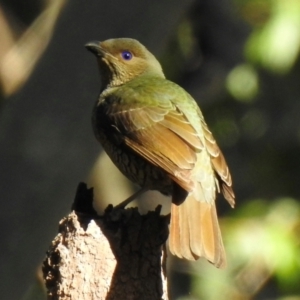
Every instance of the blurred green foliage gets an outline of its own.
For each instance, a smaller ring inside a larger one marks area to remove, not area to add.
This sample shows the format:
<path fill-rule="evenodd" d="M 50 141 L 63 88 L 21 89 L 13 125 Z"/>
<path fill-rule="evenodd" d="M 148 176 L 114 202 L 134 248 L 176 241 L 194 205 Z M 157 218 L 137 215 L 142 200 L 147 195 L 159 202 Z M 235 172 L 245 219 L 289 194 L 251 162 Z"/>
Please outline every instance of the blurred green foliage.
<path fill-rule="evenodd" d="M 300 205 L 299 200 L 300 194 L 298 180 L 299 176 L 300 126 L 299 120 L 300 104 L 300 68 L 299 64 L 300 36 L 300 0 L 234 0 L 231 9 L 231 23 L 245 24 L 248 29 L 248 33 L 241 45 L 242 58 L 232 59 L 234 55 L 225 57 L 224 53 L 232 51 L 235 43 L 228 38 L 236 33 L 220 31 L 227 36 L 228 45 L 213 48 L 216 34 L 208 33 L 215 20 L 209 24 L 198 22 L 203 7 L 199 6 L 190 16 L 198 14 L 194 21 L 184 20 L 178 30 L 177 43 L 173 41 L 167 53 L 173 53 L 172 61 L 184 61 L 179 68 L 168 63 L 167 54 L 163 59 L 171 77 L 176 78 L 184 68 L 189 69 L 183 76 L 194 79 L 188 75 L 198 68 L 201 75 L 195 76 L 198 81 L 192 85 L 189 80 L 183 80 L 197 98 L 209 125 L 218 142 L 229 157 L 234 184 L 237 184 L 237 208 L 220 221 L 229 263 L 225 270 L 218 270 L 205 261 L 190 264 L 190 272 L 192 279 L 190 295 L 179 299 L 184 300 L 199 299 L 210 300 L 271 299 L 300 300 Z M 213 72 L 207 86 L 201 87 L 202 93 L 195 86 L 208 77 L 209 72 Z M 208 71 L 204 72 L 207 61 L 211 61 Z M 228 63 L 231 58 L 234 63 Z M 213 93 L 208 89 L 213 87 Z"/>
<path fill-rule="evenodd" d="M 283 74 L 289 72 L 295 63 L 299 53 L 300 41 L 300 2 L 296 0 L 267 0 L 263 1 L 247 1 L 252 2 L 265 3 L 264 7 L 268 6 L 269 10 L 269 19 L 263 24 L 254 29 L 245 46 L 245 52 L 246 56 L 249 60 L 259 64 L 270 71 Z"/>
<path fill-rule="evenodd" d="M 300 239 L 299 231 L 300 225 L 300 206 L 298 202 L 291 198 L 282 198 L 269 201 L 261 199 L 254 199 L 248 202 L 238 209 L 233 212 L 230 217 L 223 219 L 221 223 L 228 256 L 228 267 L 224 270 L 219 270 L 204 261 L 192 264 L 193 289 L 194 293 L 193 297 L 185 299 L 229 299 L 233 300 L 238 299 L 253 299 L 255 295 L 260 293 L 266 283 L 273 278 L 277 282 L 280 293 L 295 297 L 295 300 L 300 293 L 299 277 L 300 273 L 300 251 L 299 247 Z"/>

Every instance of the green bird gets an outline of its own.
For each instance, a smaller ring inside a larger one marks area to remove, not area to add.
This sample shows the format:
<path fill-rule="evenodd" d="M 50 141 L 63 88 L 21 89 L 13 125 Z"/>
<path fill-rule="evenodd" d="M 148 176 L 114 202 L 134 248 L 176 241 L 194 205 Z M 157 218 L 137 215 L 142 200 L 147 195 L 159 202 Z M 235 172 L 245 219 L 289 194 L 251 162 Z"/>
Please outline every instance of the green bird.
<path fill-rule="evenodd" d="M 226 258 L 217 216 L 215 203 L 216 193 L 221 191 L 232 207 L 235 203 L 231 177 L 227 164 L 212 134 L 207 127 L 202 114 L 197 104 L 190 94 L 178 85 L 166 79 L 160 64 L 156 58 L 139 41 L 129 38 L 120 38 L 97 42 L 87 43 L 86 48 L 96 55 L 102 82 L 100 95 L 94 109 L 92 118 L 94 131 L 96 136 L 111 159 L 124 175 L 141 187 L 139 194 L 148 190 L 157 190 L 166 195 L 172 195 L 169 247 L 171 252 L 178 257 L 193 260 L 203 257 L 218 267 L 224 267 L 226 263 Z"/>

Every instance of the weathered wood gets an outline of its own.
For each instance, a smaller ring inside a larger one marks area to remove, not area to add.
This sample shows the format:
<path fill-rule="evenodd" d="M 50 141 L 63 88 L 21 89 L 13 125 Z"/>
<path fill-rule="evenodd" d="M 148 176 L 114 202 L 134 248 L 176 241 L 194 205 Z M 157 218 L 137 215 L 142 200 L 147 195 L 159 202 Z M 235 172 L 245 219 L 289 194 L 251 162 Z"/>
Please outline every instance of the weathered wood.
<path fill-rule="evenodd" d="M 121 208 L 115 209 L 111 206 L 107 208 L 103 216 L 98 216 L 88 205 L 92 203 L 89 198 L 92 194 L 90 189 L 84 193 L 85 186 L 81 185 L 78 190 L 73 208 L 79 208 L 84 212 L 73 211 L 60 222 L 58 235 L 53 240 L 44 262 L 43 270 L 49 299 L 105 299 L 113 300 L 122 299 L 126 300 L 143 299 L 147 300 L 168 299 L 167 291 L 166 264 L 166 253 L 164 249 L 164 244 L 168 235 L 168 217 L 160 216 L 160 206 L 154 211 L 149 212 L 145 215 L 140 215 L 137 208 L 125 209 Z M 89 204 L 84 207 L 84 203 Z"/>

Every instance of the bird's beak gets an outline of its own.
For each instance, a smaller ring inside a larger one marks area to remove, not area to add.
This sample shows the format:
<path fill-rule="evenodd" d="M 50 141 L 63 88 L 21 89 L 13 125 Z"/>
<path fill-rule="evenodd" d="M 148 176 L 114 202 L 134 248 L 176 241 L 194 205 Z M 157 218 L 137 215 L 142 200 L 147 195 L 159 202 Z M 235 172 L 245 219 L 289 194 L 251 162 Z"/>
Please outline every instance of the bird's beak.
<path fill-rule="evenodd" d="M 95 41 L 91 42 L 90 42 L 85 45 L 85 46 L 87 49 L 88 50 L 97 56 L 103 56 L 104 54 L 104 50 L 101 48 L 100 43 L 101 42 Z"/>

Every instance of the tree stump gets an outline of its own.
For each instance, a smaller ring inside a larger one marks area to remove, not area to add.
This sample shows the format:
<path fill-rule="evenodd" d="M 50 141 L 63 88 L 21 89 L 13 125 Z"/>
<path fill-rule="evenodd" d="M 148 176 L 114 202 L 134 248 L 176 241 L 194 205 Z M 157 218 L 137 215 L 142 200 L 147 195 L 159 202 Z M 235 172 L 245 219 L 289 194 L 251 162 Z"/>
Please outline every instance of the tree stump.
<path fill-rule="evenodd" d="M 85 184 L 81 183 L 78 188 L 72 212 L 60 221 L 59 232 L 52 242 L 43 265 L 43 272 L 47 290 L 48 299 L 55 300 L 76 299 L 80 300 L 95 299 L 119 300 L 152 299 L 167 300 L 166 253 L 164 245 L 168 236 L 169 216 L 160 216 L 160 206 L 145 215 L 140 215 L 137 208 L 130 208 L 126 209 L 120 208 L 115 209 L 110 204 L 102 216 L 97 215 L 92 206 L 93 197 L 91 189 L 87 189 Z"/>

